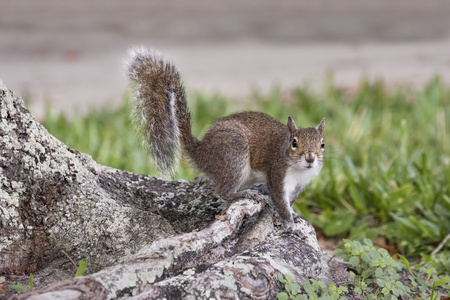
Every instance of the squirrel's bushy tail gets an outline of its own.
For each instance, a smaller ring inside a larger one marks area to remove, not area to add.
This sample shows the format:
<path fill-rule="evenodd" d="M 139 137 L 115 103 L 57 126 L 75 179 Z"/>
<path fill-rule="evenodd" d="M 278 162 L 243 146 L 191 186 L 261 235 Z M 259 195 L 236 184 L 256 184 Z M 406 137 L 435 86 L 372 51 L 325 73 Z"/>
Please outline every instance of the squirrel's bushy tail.
<path fill-rule="evenodd" d="M 128 77 L 137 84 L 134 95 L 133 120 L 136 126 L 144 136 L 146 140 L 158 171 L 165 175 L 173 174 L 180 156 L 180 142 L 189 153 L 198 141 L 191 134 L 190 114 L 187 106 L 184 86 L 182 85 L 179 73 L 175 66 L 159 52 L 142 47 L 130 49 L 130 59 L 128 63 Z"/>

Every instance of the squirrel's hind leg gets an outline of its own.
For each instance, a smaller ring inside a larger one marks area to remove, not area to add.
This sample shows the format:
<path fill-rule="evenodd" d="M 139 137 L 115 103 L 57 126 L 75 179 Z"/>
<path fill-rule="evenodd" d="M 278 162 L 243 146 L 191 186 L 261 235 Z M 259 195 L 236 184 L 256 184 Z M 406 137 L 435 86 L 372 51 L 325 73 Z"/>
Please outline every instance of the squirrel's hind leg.
<path fill-rule="evenodd" d="M 240 190 L 242 184 L 248 176 L 250 169 L 247 138 L 241 131 L 231 127 L 226 130 L 217 128 L 213 126 L 203 139 L 196 151 L 203 155 L 195 155 L 193 158 L 195 165 L 210 178 L 213 182 L 219 195 L 226 199 Z M 213 160 L 208 158 L 214 157 Z"/>

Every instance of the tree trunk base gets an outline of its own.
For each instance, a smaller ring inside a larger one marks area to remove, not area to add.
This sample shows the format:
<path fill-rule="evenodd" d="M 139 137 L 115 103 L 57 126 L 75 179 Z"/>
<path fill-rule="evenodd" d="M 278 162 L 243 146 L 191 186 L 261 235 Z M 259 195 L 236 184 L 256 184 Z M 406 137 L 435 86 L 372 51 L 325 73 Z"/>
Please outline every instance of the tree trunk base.
<path fill-rule="evenodd" d="M 274 299 L 280 287 L 276 274 L 290 274 L 294 282 L 301 282 L 311 277 L 326 282 L 331 281 L 331 272 L 320 251 L 313 227 L 304 220 L 294 225 L 304 233 L 305 239 L 283 233 L 279 225 L 274 225 L 273 211 L 265 202 L 243 199 L 230 203 L 217 196 L 208 180 L 201 178 L 191 181 L 168 181 L 114 169 L 97 164 L 91 157 L 69 148 L 49 134 L 24 108 L 23 102 L 0 82 L 0 277 L 6 280 L 0 287 L 0 299 L 4 293 L 14 294 L 11 299 L 113 299 L 128 297 L 132 299 L 224 299 Z M 30 272 L 34 274 L 34 291 L 20 294 L 6 287 L 20 282 L 27 286 Z M 84 277 L 73 278 L 76 269 L 70 259 L 77 263 L 83 259 L 89 265 Z"/>

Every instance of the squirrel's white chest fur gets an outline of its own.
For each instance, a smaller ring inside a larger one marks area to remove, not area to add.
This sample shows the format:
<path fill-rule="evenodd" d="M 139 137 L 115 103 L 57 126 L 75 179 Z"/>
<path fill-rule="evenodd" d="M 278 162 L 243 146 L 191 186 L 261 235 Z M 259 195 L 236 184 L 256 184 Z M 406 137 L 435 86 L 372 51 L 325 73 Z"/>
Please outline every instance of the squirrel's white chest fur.
<path fill-rule="evenodd" d="M 291 166 L 286 170 L 286 174 L 283 181 L 283 187 L 284 199 L 289 205 L 293 202 L 300 192 L 312 179 L 318 175 L 322 167 L 322 166 L 316 159 L 308 169 L 308 164 L 303 160 Z M 240 189 L 245 189 L 256 183 L 267 183 L 267 177 L 265 172 L 252 169 L 249 164 L 242 170 L 241 184 Z"/>
<path fill-rule="evenodd" d="M 316 160 L 309 169 L 305 164 L 299 163 L 293 165 L 288 167 L 283 183 L 284 195 L 285 201 L 288 203 L 289 207 L 301 191 L 312 179 L 318 175 L 321 169 L 321 165 Z"/>

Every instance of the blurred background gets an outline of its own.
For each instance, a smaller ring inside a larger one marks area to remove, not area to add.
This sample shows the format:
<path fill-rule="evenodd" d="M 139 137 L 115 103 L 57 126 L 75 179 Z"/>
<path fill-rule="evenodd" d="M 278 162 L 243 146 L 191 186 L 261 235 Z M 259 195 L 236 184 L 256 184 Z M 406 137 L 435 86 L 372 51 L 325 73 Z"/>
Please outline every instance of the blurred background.
<path fill-rule="evenodd" d="M 112 0 L 86 1 L 35 0 L 31 1 L 0 0 L 0 78 L 6 86 L 27 99 L 34 115 L 40 119 L 43 115 L 45 100 L 53 110 L 70 112 L 77 106 L 82 112 L 94 107 L 120 105 L 127 83 L 124 73 L 124 61 L 131 45 L 144 45 L 157 48 L 171 56 L 182 73 L 188 90 L 200 90 L 207 93 L 216 92 L 239 99 L 244 99 L 254 90 L 266 92 L 277 86 L 286 89 L 301 85 L 322 86 L 327 75 L 332 71 L 336 85 L 351 88 L 357 86 L 361 79 L 384 78 L 387 85 L 424 85 L 437 73 L 447 83 L 450 79 L 450 1 L 435 1 L 402 0 L 396 1 L 288 1 L 202 1 L 150 1 L 138 0 L 126 1 Z"/>

